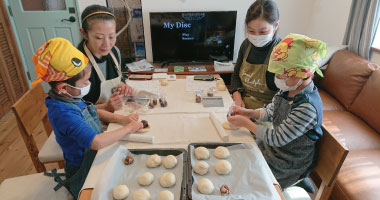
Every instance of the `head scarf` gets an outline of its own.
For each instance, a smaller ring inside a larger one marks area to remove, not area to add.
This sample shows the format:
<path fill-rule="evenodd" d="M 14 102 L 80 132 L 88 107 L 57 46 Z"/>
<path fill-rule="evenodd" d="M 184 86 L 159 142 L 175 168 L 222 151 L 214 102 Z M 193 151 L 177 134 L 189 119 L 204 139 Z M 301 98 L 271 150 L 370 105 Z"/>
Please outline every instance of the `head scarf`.
<path fill-rule="evenodd" d="M 303 35 L 295 34 L 288 34 L 279 44 L 275 46 L 271 54 L 271 55 L 268 67 L 268 71 L 277 74 L 283 74 L 289 77 L 306 78 L 311 76 L 315 72 L 323 77 L 322 73 L 318 67 L 318 60 L 325 57 L 327 53 L 327 45 L 322 41 L 310 38 Z"/>

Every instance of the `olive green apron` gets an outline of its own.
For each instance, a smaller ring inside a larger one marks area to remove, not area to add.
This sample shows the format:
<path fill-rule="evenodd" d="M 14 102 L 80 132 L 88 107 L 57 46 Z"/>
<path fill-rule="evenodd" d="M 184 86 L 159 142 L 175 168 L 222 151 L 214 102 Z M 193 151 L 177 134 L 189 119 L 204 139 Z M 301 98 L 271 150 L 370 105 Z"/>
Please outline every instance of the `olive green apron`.
<path fill-rule="evenodd" d="M 266 75 L 270 54 L 268 54 L 264 64 L 252 64 L 247 62 L 247 58 L 251 49 L 252 45 L 251 43 L 247 49 L 247 50 L 243 59 L 243 62 L 240 69 L 239 76 L 242 82 L 243 88 L 245 89 L 246 93 L 243 99 L 246 108 L 253 109 L 261 108 L 271 102 L 273 97 L 277 92 L 270 90 L 267 86 L 266 79 Z"/>

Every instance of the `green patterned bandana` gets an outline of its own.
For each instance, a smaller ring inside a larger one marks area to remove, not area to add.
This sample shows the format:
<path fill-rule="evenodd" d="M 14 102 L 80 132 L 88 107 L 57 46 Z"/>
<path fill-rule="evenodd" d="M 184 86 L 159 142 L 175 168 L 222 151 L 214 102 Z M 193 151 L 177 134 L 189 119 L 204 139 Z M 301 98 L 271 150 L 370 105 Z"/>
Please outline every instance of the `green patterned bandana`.
<path fill-rule="evenodd" d="M 268 71 L 277 74 L 284 74 L 289 77 L 306 78 L 311 76 L 315 71 L 322 77 L 324 76 L 318 67 L 318 60 L 325 57 L 327 53 L 327 44 L 319 40 L 309 38 L 305 36 L 297 34 L 288 34 L 279 44 L 275 46 L 271 54 L 271 55 L 268 67 Z"/>

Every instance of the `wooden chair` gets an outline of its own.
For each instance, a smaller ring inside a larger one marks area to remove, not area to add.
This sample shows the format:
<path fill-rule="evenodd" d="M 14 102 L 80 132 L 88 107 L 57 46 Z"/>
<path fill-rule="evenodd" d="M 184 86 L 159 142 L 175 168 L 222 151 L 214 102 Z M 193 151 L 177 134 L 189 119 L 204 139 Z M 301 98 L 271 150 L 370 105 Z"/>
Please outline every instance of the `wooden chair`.
<path fill-rule="evenodd" d="M 316 167 L 310 176 L 315 184 L 319 185 L 317 193 L 315 197 L 316 200 L 325 200 L 329 199 L 332 190 L 335 183 L 336 178 L 343 163 L 349 151 L 346 147 L 341 144 L 330 132 L 328 132 L 324 126 L 322 126 L 323 134 L 322 138 L 318 143 L 318 158 Z M 287 200 L 304 199 L 311 199 L 306 191 L 299 187 L 290 187 L 284 190 L 284 195 Z M 307 195 L 308 196 L 302 195 L 302 193 Z"/>
<path fill-rule="evenodd" d="M 47 171 L 43 163 L 49 163 L 58 162 L 60 168 L 64 168 L 64 160 L 62 151 L 60 147 L 57 143 L 55 139 L 55 133 L 51 134 L 52 130 L 47 114 L 47 108 L 45 104 L 46 93 L 44 91 L 41 84 L 38 84 L 26 92 L 12 107 L 12 109 L 16 117 L 16 119 L 20 132 L 37 172 Z M 32 133 L 34 129 L 42 122 L 48 137 L 40 151 L 37 147 Z"/>

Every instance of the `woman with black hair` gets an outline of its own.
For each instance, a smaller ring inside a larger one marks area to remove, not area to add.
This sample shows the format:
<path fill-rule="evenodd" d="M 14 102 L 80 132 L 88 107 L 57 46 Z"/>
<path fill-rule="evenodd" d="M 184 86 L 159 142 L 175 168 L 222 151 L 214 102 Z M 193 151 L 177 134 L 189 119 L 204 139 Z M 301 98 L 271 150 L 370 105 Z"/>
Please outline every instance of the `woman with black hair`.
<path fill-rule="evenodd" d="M 84 97 L 84 100 L 89 101 L 95 104 L 97 108 L 103 109 L 112 112 L 121 108 L 122 106 L 122 101 L 120 96 L 125 96 L 133 92 L 132 88 L 125 84 L 124 79 L 122 76 L 120 67 L 121 61 L 120 50 L 115 46 L 116 40 L 116 24 L 115 17 L 111 10 L 101 5 L 93 5 L 86 7 L 81 16 L 82 24 L 81 32 L 84 40 L 79 44 L 78 49 L 84 53 L 89 59 L 93 66 L 90 79 L 91 83 L 90 93 Z"/>
<path fill-rule="evenodd" d="M 271 0 L 256 0 L 249 8 L 246 15 L 245 21 L 247 32 L 247 38 L 242 44 L 239 51 L 238 57 L 231 80 L 233 98 L 236 105 L 252 109 L 260 108 L 269 103 L 270 103 L 274 95 L 278 90 L 274 82 L 274 74 L 267 70 L 269 61 L 269 58 L 274 46 L 275 46 L 282 40 L 277 36 L 277 32 L 279 25 L 279 12 L 276 3 Z"/>

